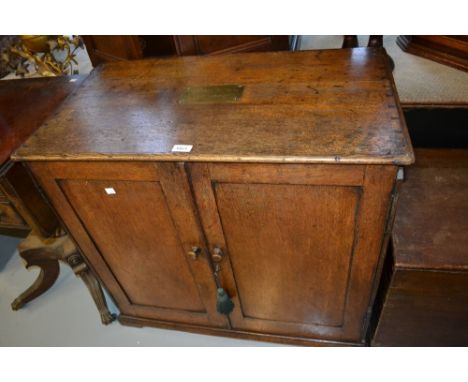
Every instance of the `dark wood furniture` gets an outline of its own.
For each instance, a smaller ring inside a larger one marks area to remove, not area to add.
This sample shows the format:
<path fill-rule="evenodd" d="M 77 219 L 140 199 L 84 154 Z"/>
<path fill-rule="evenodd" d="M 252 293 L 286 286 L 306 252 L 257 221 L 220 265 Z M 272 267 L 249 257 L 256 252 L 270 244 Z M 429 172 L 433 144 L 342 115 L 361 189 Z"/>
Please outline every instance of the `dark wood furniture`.
<path fill-rule="evenodd" d="M 31 135 L 70 93 L 80 85 L 85 77 L 75 76 L 74 77 L 42 78 L 23 80 L 4 80 L 0 82 L 0 203 L 0 228 L 5 230 L 14 229 L 21 229 L 26 233 L 32 228 L 45 237 L 53 236 L 59 227 L 59 223 L 54 214 L 40 195 L 26 169 L 21 164 L 10 162 L 10 155 L 15 150 Z"/>
<path fill-rule="evenodd" d="M 167 56 L 174 55 L 182 56 L 193 55 L 213 55 L 244 52 L 263 51 L 288 50 L 289 46 L 288 36 L 263 36 L 259 35 L 253 36 L 243 35 L 239 36 L 231 35 L 220 36 L 212 35 L 207 36 L 201 35 L 162 35 L 158 36 L 112 35 L 101 36 L 97 35 L 82 36 L 93 66 L 106 62 L 140 59 L 147 57 Z"/>
<path fill-rule="evenodd" d="M 10 156 L 55 110 L 62 101 L 82 83 L 84 77 L 74 76 L 70 77 L 43 78 L 23 80 L 0 80 L 0 231 L 5 234 L 19 234 L 28 237 L 20 244 L 19 251 L 21 257 L 25 260 L 27 267 L 38 266 L 41 271 L 35 283 L 17 298 L 12 304 L 13 309 L 18 309 L 50 288 L 59 276 L 59 260 L 71 262 L 75 272 L 83 279 L 90 290 L 105 323 L 111 322 L 113 318 L 108 310 L 99 285 L 83 261 L 68 237 L 64 235 L 56 216 L 41 194 L 27 170 L 22 164 L 10 162 Z M 78 263 L 83 264 L 80 268 L 73 265 Z"/>
<path fill-rule="evenodd" d="M 358 35 L 343 35 L 343 41 L 342 48 L 346 49 L 349 48 L 356 48 L 359 46 Z M 386 54 L 386 50 L 383 46 L 383 35 L 370 35 L 369 37 L 367 46 L 371 48 L 379 48 L 383 49 Z M 387 53 L 386 55 L 389 60 L 389 64 L 392 71 L 394 70 L 395 65 L 393 59 Z"/>
<path fill-rule="evenodd" d="M 376 346 L 468 346 L 468 150 L 426 149 L 417 149 L 416 154 L 416 165 L 408 169 L 406 179 L 401 186 L 400 198 L 393 233 L 393 250 L 390 254 L 387 272 L 391 273 L 382 310 L 373 342 Z"/>
<path fill-rule="evenodd" d="M 343 40 L 342 48 L 355 48 L 359 47 L 358 35 L 344 35 Z M 367 47 L 379 48 L 383 48 L 383 35 L 370 35 L 369 38 Z"/>
<path fill-rule="evenodd" d="M 226 56 L 173 58 L 104 64 L 90 75 L 74 97 L 69 98 L 54 117 L 47 121 L 15 154 L 15 160 L 26 162 L 91 266 L 110 291 L 121 311 L 120 322 L 127 325 L 164 327 L 197 332 L 301 344 L 364 344 L 370 311 L 381 268 L 381 254 L 391 226 L 397 166 L 413 163 L 413 155 L 386 57 L 380 49 L 359 48 L 352 50 L 256 53 Z"/>
<path fill-rule="evenodd" d="M 405 35 L 397 37 L 397 45 L 404 51 L 413 54 L 465 71 L 468 71 L 468 36 L 458 36 L 454 35 L 450 36 L 418 35 L 414 36 Z"/>

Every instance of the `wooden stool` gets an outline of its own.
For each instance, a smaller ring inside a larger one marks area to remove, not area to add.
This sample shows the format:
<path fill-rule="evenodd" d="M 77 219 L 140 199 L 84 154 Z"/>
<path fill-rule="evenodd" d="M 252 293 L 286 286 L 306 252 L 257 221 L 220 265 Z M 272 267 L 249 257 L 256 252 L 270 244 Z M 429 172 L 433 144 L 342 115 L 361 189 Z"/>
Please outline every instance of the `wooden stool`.
<path fill-rule="evenodd" d="M 13 310 L 17 310 L 24 306 L 25 304 L 41 295 L 45 292 L 54 284 L 58 277 L 59 273 L 59 260 L 67 263 L 73 270 L 75 274 L 81 278 L 86 285 L 92 296 L 100 314 L 102 323 L 106 325 L 115 320 L 116 316 L 109 311 L 107 305 L 101 286 L 86 264 L 68 235 L 63 235 L 59 237 L 43 238 L 33 231 L 29 235 L 19 246 L 19 254 L 26 262 L 26 267 L 37 266 L 40 268 L 40 274 L 36 280 L 32 285 L 13 301 L 11 305 Z"/>

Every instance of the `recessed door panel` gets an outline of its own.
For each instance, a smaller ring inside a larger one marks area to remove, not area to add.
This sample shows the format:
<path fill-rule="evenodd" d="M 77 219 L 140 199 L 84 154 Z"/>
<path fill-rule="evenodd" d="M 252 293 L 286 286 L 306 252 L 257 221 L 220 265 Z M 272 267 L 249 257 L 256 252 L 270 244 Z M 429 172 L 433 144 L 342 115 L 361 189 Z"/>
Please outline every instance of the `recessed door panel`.
<path fill-rule="evenodd" d="M 339 326 L 343 324 L 343 317 L 349 273 L 353 249 L 355 222 L 359 197 L 359 188 L 331 186 L 217 183 L 214 187 L 221 222 L 244 316 L 248 318 L 314 325 Z"/>
<path fill-rule="evenodd" d="M 186 256 L 180 242 L 159 182 L 72 180 L 60 181 L 61 187 L 107 263 L 127 295 L 132 304 L 202 312 L 205 310 L 189 267 Z"/>

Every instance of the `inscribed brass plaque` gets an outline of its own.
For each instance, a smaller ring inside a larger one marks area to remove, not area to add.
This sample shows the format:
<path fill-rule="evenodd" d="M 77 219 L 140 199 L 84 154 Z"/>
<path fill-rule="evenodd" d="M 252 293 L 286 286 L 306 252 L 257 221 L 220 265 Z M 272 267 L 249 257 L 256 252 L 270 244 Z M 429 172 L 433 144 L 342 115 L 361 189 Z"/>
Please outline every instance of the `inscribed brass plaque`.
<path fill-rule="evenodd" d="M 234 103 L 240 100 L 243 94 L 244 86 L 242 85 L 218 85 L 216 86 L 188 87 L 182 93 L 179 99 L 179 103 L 184 104 L 199 104 L 222 103 Z"/>

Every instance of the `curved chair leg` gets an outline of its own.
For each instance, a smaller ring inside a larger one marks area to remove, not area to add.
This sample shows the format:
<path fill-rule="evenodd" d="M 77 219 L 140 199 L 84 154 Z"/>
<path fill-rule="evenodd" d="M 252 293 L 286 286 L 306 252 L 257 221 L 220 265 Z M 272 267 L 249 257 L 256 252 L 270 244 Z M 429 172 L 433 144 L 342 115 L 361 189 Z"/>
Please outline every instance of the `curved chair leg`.
<path fill-rule="evenodd" d="M 101 321 L 104 325 L 108 325 L 116 319 L 116 315 L 111 313 L 108 308 L 106 300 L 100 284 L 88 267 L 81 256 L 77 252 L 66 258 L 67 263 L 71 266 L 75 274 L 81 278 L 87 287 L 93 299 L 101 317 Z"/>
<path fill-rule="evenodd" d="M 39 296 L 45 292 L 54 284 L 58 277 L 60 269 L 59 264 L 59 260 L 67 262 L 72 268 L 75 274 L 82 279 L 91 294 L 100 314 L 102 323 L 106 325 L 115 320 L 116 316 L 109 311 L 107 305 L 100 283 L 90 271 L 83 259 L 77 252 L 77 250 L 71 239 L 67 235 L 51 238 L 43 238 L 33 232 L 19 245 L 19 254 L 26 262 L 26 267 L 39 266 L 41 270 L 36 282 L 12 302 L 12 310 L 18 310 L 28 302 Z"/>
<path fill-rule="evenodd" d="M 39 249 L 28 249 L 30 250 L 21 251 L 20 255 L 26 262 L 26 268 L 29 268 L 33 266 L 38 266 L 40 269 L 40 274 L 33 284 L 12 302 L 11 306 L 13 310 L 17 310 L 21 308 L 30 301 L 36 298 L 45 292 L 54 284 L 58 277 L 59 273 L 59 262 L 50 252 Z"/>

